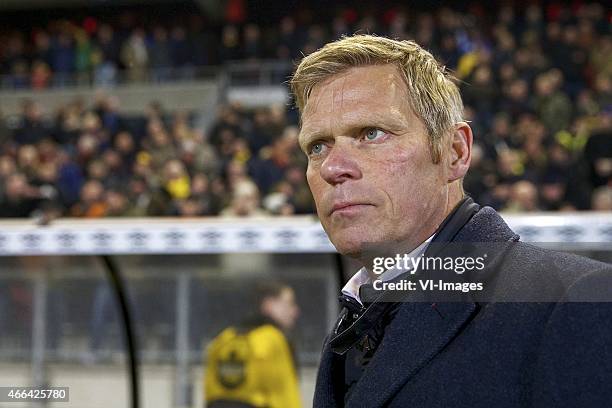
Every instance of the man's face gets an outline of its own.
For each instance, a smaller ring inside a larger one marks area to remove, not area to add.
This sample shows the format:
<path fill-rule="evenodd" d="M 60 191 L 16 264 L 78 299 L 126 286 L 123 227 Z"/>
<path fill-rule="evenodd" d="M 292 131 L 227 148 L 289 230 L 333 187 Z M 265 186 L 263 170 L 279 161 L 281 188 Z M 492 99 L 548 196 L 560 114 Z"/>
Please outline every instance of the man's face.
<path fill-rule="evenodd" d="M 321 83 L 314 87 L 302 115 L 302 127 L 299 138 L 300 146 L 309 157 L 307 179 L 314 197 L 319 217 L 325 230 L 340 253 L 363 259 L 375 256 L 389 256 L 411 250 L 430 236 L 444 217 L 447 204 L 447 175 L 444 158 L 440 164 L 433 165 L 426 128 L 410 107 L 407 88 L 398 69 L 393 64 L 352 68 Z"/>

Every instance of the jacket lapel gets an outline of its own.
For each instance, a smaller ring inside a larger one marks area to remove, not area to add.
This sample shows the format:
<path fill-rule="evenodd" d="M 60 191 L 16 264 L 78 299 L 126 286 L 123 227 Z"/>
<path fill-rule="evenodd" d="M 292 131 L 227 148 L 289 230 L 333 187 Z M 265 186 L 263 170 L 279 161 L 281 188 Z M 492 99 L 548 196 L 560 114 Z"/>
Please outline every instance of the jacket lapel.
<path fill-rule="evenodd" d="M 338 400 L 335 394 L 334 383 L 335 385 L 333 370 L 339 364 L 335 362 L 338 358 L 336 354 L 332 352 L 329 342 L 329 335 L 324 342 L 324 346 L 320 363 L 318 370 L 313 405 L 314 408 L 333 408 L 338 406 L 336 402 Z"/>
<path fill-rule="evenodd" d="M 414 376 L 450 342 L 476 313 L 478 306 L 470 298 L 465 301 L 438 303 L 434 305 L 430 302 L 404 302 L 385 332 L 381 343 L 361 378 L 355 385 L 347 404 L 348 407 L 381 407 L 398 392 L 400 388 Z M 466 242 L 499 242 L 518 241 L 519 237 L 511 230 L 500 216 L 491 207 L 483 207 L 457 232 L 441 241 Z M 337 407 L 339 399 L 334 389 L 334 378 L 333 367 L 342 364 L 342 359 L 332 352 L 327 338 L 318 375 L 314 401 L 314 407 Z"/>
<path fill-rule="evenodd" d="M 383 406 L 400 388 L 449 343 L 476 311 L 477 307 L 474 302 L 454 302 L 433 304 L 420 302 L 416 303 L 410 302 L 402 305 L 397 314 L 389 326 L 377 351 L 360 379 L 355 385 L 352 393 L 347 404 L 348 407 L 366 406 L 370 408 Z M 334 405 L 318 405 L 314 406 L 336 406 Z"/>

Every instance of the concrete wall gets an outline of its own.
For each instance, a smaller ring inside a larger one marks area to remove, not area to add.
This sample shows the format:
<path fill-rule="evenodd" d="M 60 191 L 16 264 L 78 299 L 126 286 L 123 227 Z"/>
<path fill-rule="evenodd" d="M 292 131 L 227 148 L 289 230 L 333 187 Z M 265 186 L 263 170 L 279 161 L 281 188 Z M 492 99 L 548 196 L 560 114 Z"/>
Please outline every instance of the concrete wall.
<path fill-rule="evenodd" d="M 100 93 L 116 96 L 120 99 L 120 110 L 127 113 L 142 113 L 147 105 L 152 101 L 157 100 L 169 111 L 184 110 L 196 111 L 211 110 L 216 111 L 216 106 L 219 96 L 219 88 L 217 80 L 199 80 L 201 81 L 178 82 L 167 84 L 147 84 L 125 85 L 115 88 L 93 89 L 89 87 L 80 87 L 34 91 L 30 90 L 16 91 L 0 91 L 0 110 L 5 117 L 20 113 L 22 102 L 26 99 L 31 99 L 40 103 L 46 112 L 53 113 L 57 108 L 78 98 L 82 98 L 87 104 L 91 104 Z"/>
<path fill-rule="evenodd" d="M 69 402 L 60 402 L 49 404 L 50 408 L 129 408 L 128 379 L 124 365 L 58 365 L 50 364 L 49 369 L 49 380 L 51 386 L 69 387 Z M 141 368 L 142 376 L 141 385 L 141 408 L 176 408 L 173 402 L 174 398 L 174 380 L 175 370 L 173 366 L 146 365 Z M 23 364 L 10 364 L 0 363 L 0 386 L 30 386 L 30 366 Z M 300 375 L 303 404 L 304 408 L 311 407 L 316 375 L 316 369 L 311 367 L 301 369 Z M 190 408 L 203 408 L 203 366 L 194 366 L 191 371 L 192 401 Z M 0 403 L 0 408 L 8 408 L 31 407 L 36 405 L 28 403 Z"/>
<path fill-rule="evenodd" d="M 284 105 L 288 103 L 289 99 L 289 95 L 286 87 L 278 85 L 279 86 L 239 86 L 227 88 L 227 100 L 230 102 L 238 102 L 244 106 L 250 108 L 263 107 L 275 104 L 280 104 Z"/>

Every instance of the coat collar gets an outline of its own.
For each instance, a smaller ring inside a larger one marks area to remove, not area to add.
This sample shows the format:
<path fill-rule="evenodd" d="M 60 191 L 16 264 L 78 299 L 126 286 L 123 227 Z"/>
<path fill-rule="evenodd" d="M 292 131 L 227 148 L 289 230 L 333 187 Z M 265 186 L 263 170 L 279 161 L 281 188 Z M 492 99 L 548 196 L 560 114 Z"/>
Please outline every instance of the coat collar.
<path fill-rule="evenodd" d="M 355 385 L 347 405 L 352 406 L 362 406 L 361 402 L 367 401 L 367 407 L 377 407 L 382 406 L 412 377 L 447 345 L 465 323 L 477 310 L 476 304 L 472 302 L 458 303 L 443 303 L 433 304 L 420 302 L 416 303 L 410 302 L 403 305 L 385 333 L 383 340 L 370 363 L 360 379 Z"/>
<path fill-rule="evenodd" d="M 454 302 L 433 304 L 424 302 L 407 302 L 402 305 L 388 328 L 378 349 L 359 381 L 355 384 L 347 406 L 363 406 L 363 401 L 367 401 L 369 407 L 383 406 L 400 388 L 443 349 L 475 314 L 479 308 L 477 304 L 467 298 L 465 302 Z M 517 241 L 519 237 L 511 230 L 495 210 L 489 207 L 482 207 L 447 239 L 456 242 L 500 242 Z M 342 358 L 332 352 L 326 339 L 318 375 L 314 401 L 314 407 L 334 407 L 343 405 L 337 401 L 341 398 L 334 388 L 334 384 L 342 383 L 342 371 L 335 373 L 333 368 L 341 365 Z M 448 220 L 442 224 L 440 231 L 444 232 L 448 226 Z"/>
<path fill-rule="evenodd" d="M 341 370 L 335 371 L 342 365 L 342 359 L 336 353 L 332 352 L 328 336 L 325 340 L 318 371 L 314 396 L 313 401 L 313 408 L 330 408 L 343 406 L 342 396 L 337 391 L 335 387 L 343 381 Z"/>
<path fill-rule="evenodd" d="M 476 304 L 472 302 L 458 303 L 440 303 L 432 306 L 432 303 L 412 302 L 403 305 L 388 328 L 378 349 L 359 381 L 355 385 L 346 406 L 363 406 L 366 400 L 368 408 L 383 406 L 395 393 L 448 343 L 477 310 Z M 316 408 L 323 407 L 327 408 L 343 406 L 342 397 L 335 386 L 343 383 L 342 372 L 343 357 L 331 351 L 331 347 L 326 339 L 318 374 L 313 405 Z"/>

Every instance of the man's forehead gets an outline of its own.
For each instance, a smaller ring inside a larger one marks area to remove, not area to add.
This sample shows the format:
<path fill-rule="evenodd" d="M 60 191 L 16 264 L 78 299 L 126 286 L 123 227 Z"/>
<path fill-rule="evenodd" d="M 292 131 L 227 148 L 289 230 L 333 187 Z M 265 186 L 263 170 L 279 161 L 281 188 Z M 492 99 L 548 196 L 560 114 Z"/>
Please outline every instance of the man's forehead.
<path fill-rule="evenodd" d="M 407 88 L 399 69 L 393 64 L 356 67 L 351 68 L 341 73 L 332 76 L 314 86 L 309 97 L 308 102 L 304 108 L 304 115 L 316 110 L 322 104 L 326 104 L 336 108 L 344 101 L 352 101 L 368 96 L 375 96 L 389 98 L 407 98 Z"/>
<path fill-rule="evenodd" d="M 302 114 L 302 132 L 308 132 L 313 128 L 318 129 L 322 126 L 328 126 L 330 121 L 376 118 L 382 116 L 402 116 L 406 108 L 410 111 L 407 88 L 405 83 L 399 71 L 394 65 L 381 65 L 352 68 L 340 74 L 335 75 L 316 85 L 313 89 Z"/>

